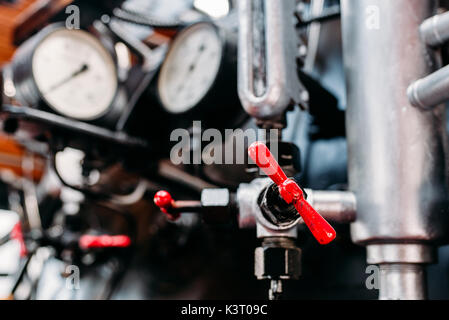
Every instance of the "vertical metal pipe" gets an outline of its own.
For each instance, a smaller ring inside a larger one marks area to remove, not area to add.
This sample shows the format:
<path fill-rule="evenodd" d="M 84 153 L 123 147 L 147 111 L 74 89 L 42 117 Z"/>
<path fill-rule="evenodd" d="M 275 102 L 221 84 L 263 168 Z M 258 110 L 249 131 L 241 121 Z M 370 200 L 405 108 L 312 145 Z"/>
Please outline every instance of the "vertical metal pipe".
<path fill-rule="evenodd" d="M 424 265 L 400 264 L 387 264 L 380 267 L 380 287 L 379 300 L 422 300 L 427 298 L 427 294 L 426 273 Z"/>
<path fill-rule="evenodd" d="M 437 66 L 431 52 L 421 40 L 419 33 L 420 24 L 435 13 L 437 0 L 342 0 L 342 21 L 345 68 L 348 98 L 347 115 L 347 126 L 350 188 L 357 196 L 357 218 L 351 227 L 352 241 L 369 247 L 375 245 L 376 250 L 368 250 L 368 262 L 375 264 L 400 264 L 419 265 L 431 261 L 431 250 L 427 244 L 445 240 L 448 223 L 445 151 L 446 143 L 444 124 L 444 107 L 440 106 L 430 111 L 424 111 L 413 107 L 408 100 L 407 89 L 410 83 L 431 73 Z M 408 294 L 401 295 L 398 282 L 383 281 L 381 292 L 399 292 L 397 298 L 408 299 Z M 414 276 L 423 278 L 415 283 L 425 284 L 423 272 Z M 408 283 L 410 278 L 404 273 L 402 278 Z M 416 297 L 424 297 L 419 292 Z M 408 260 L 411 255 L 414 260 Z"/>

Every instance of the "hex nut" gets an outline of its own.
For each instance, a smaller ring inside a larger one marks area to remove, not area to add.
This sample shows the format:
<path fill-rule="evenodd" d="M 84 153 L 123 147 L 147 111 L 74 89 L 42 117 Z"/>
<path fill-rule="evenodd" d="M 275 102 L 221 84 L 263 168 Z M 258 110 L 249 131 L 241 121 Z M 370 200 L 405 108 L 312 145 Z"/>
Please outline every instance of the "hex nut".
<path fill-rule="evenodd" d="M 258 247 L 255 251 L 255 275 L 259 280 L 268 279 L 293 279 L 295 280 L 299 278 L 301 274 L 301 249 L 294 247 L 290 248 L 278 247 Z"/>
<path fill-rule="evenodd" d="M 232 210 L 231 199 L 232 201 L 231 192 L 227 189 L 203 189 L 201 196 L 201 202 L 203 213 L 203 219 L 208 223 L 224 223 L 230 220 Z"/>

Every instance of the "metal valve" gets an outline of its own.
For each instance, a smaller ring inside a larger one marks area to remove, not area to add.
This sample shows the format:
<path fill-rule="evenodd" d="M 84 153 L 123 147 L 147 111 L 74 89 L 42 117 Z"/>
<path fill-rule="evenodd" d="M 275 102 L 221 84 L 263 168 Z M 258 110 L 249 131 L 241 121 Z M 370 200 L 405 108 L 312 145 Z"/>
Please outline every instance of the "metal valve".
<path fill-rule="evenodd" d="M 174 201 L 170 193 L 164 190 L 160 190 L 162 191 L 158 191 L 154 197 L 154 202 L 160 209 L 163 213 L 167 215 L 168 219 L 172 221 L 175 221 L 179 219 L 182 212 L 186 212 L 191 211 L 198 212 L 201 207 L 201 203 L 198 201 Z"/>
<path fill-rule="evenodd" d="M 227 189 L 204 189 L 201 194 L 201 201 L 174 201 L 170 193 L 164 190 L 157 192 L 154 197 L 154 202 L 167 217 L 170 221 L 175 221 L 179 219 L 182 213 L 197 213 L 202 215 L 203 220 L 209 223 L 227 223 L 233 215 L 234 207 L 231 192 Z"/>
<path fill-rule="evenodd" d="M 277 186 L 281 197 L 282 197 L 287 204 L 293 204 L 314 236 L 320 244 L 325 245 L 333 241 L 336 237 L 336 233 L 332 226 L 306 201 L 303 191 L 294 180 L 288 178 L 283 171 L 265 144 L 260 142 L 255 142 L 249 148 L 248 153 L 250 157 L 271 179 Z"/>

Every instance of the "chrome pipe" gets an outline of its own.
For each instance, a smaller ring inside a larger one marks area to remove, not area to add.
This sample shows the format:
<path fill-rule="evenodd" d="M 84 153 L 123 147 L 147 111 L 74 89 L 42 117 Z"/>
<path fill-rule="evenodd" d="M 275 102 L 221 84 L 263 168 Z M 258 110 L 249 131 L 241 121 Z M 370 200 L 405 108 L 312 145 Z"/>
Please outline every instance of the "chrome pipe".
<path fill-rule="evenodd" d="M 356 200 L 355 196 L 352 192 L 338 191 L 318 191 L 309 189 L 305 189 L 307 196 L 307 200 L 326 220 L 343 224 L 353 222 L 356 215 Z M 269 179 L 257 179 L 249 184 L 241 184 L 238 189 L 236 198 L 239 209 L 239 227 L 244 229 L 256 227 L 257 221 L 257 217 L 261 216 L 260 208 L 258 204 L 258 200 L 259 196 L 264 189 L 273 182 Z"/>
<path fill-rule="evenodd" d="M 307 91 L 301 83 L 298 77 L 296 61 L 299 39 L 296 34 L 294 22 L 295 0 L 238 0 L 239 26 L 238 63 L 238 92 L 243 107 L 250 116 L 259 119 L 270 119 L 280 116 L 290 105 L 299 104 L 305 107 L 309 99 Z"/>
<path fill-rule="evenodd" d="M 379 300 L 423 300 L 427 298 L 427 287 L 425 266 L 421 265 L 401 264 L 388 264 L 380 266 L 380 281 Z"/>
<path fill-rule="evenodd" d="M 446 13 L 439 14 L 425 20 L 420 27 L 420 32 L 424 42 L 430 46 L 435 47 L 441 46 L 449 40 L 449 12 L 444 12 Z"/>
<path fill-rule="evenodd" d="M 327 221 L 345 224 L 353 222 L 356 217 L 356 199 L 354 193 L 341 191 L 319 191 L 306 189 L 307 196 L 307 200 Z"/>
<path fill-rule="evenodd" d="M 449 66 L 447 66 L 426 77 L 418 80 L 412 83 L 407 90 L 407 94 L 410 102 L 413 106 L 426 110 L 432 108 L 448 101 L 449 99 Z"/>
<path fill-rule="evenodd" d="M 357 219 L 351 226 L 351 234 L 354 242 L 368 247 L 387 243 L 390 256 L 395 258 L 387 264 L 409 264 L 428 263 L 428 253 L 417 253 L 417 260 L 412 263 L 402 260 L 403 243 L 412 243 L 426 245 L 447 241 L 448 212 L 445 153 L 446 149 L 445 120 L 444 106 L 439 106 L 429 112 L 413 107 L 409 101 L 406 92 L 410 83 L 433 72 L 437 66 L 433 51 L 422 41 L 418 30 L 423 21 L 436 13 L 437 1 L 407 0 L 383 1 L 361 0 L 342 0 L 342 22 L 345 69 L 348 101 L 347 110 L 347 123 L 349 183 L 350 190 L 355 193 L 357 200 Z M 383 281 L 381 292 L 399 292 L 396 298 L 409 298 L 408 294 L 400 294 L 401 289 L 396 282 Z M 367 250 L 368 262 L 375 264 L 386 264 L 377 258 L 385 255 L 375 255 L 376 250 Z M 416 293 L 416 297 L 424 297 L 423 293 Z M 403 279 L 410 279 L 404 272 Z"/>

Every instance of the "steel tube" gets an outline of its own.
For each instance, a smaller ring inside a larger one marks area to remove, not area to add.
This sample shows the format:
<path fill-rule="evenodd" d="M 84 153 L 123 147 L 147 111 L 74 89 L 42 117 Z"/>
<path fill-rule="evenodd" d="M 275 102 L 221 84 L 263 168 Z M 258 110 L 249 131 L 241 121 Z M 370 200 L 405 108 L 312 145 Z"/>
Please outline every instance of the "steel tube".
<path fill-rule="evenodd" d="M 342 21 L 345 69 L 348 99 L 347 112 L 347 128 L 350 190 L 355 193 L 357 200 L 357 219 L 351 226 L 352 240 L 358 244 L 370 246 L 381 244 L 389 244 L 388 251 L 398 251 L 390 255 L 401 258 L 402 244 L 411 243 L 426 245 L 447 240 L 448 214 L 445 153 L 446 141 L 444 126 L 444 106 L 439 106 L 427 112 L 410 105 L 406 92 L 410 83 L 431 73 L 437 66 L 433 51 L 422 42 L 418 31 L 422 22 L 436 12 L 437 1 L 407 0 L 383 1 L 361 0 L 342 0 Z M 402 296 L 400 284 L 394 281 L 384 281 L 381 285 L 381 292 L 399 292 L 397 297 L 406 299 L 410 296 L 405 291 Z M 374 254 L 375 250 L 368 250 L 368 262 L 383 264 Z M 399 271 L 401 277 L 408 285 L 413 286 L 409 281 L 412 277 Z M 429 258 L 418 253 L 417 262 Z M 416 292 L 416 297 L 423 297 L 422 292 Z M 400 260 L 393 264 L 403 264 Z M 414 286 L 418 291 L 420 286 Z"/>
<path fill-rule="evenodd" d="M 436 261 L 437 257 L 436 248 L 429 245 L 411 243 L 405 244 L 399 244 L 396 243 L 392 244 L 370 244 L 367 248 L 367 260 L 368 264 L 395 264 L 399 263 L 416 264 L 428 264 Z"/>
<path fill-rule="evenodd" d="M 407 94 L 411 104 L 418 108 L 429 109 L 434 107 L 449 100 L 449 66 L 447 66 L 426 77 L 418 80 L 411 84 L 407 90 Z"/>
<path fill-rule="evenodd" d="M 346 224 L 354 221 L 356 216 L 356 200 L 355 196 L 352 192 L 334 191 L 318 191 L 306 189 L 307 196 L 307 200 L 315 209 L 318 212 L 328 221 Z"/>
<path fill-rule="evenodd" d="M 449 40 L 449 12 L 444 12 L 446 13 L 439 14 L 425 20 L 422 24 L 420 28 L 420 32 L 423 39 L 427 44 L 433 47 L 439 46 L 443 44 Z"/>
<path fill-rule="evenodd" d="M 427 294 L 426 273 L 424 265 L 398 264 L 387 264 L 385 265 L 381 265 L 380 270 L 380 281 L 379 300 L 422 300 L 427 298 Z"/>

